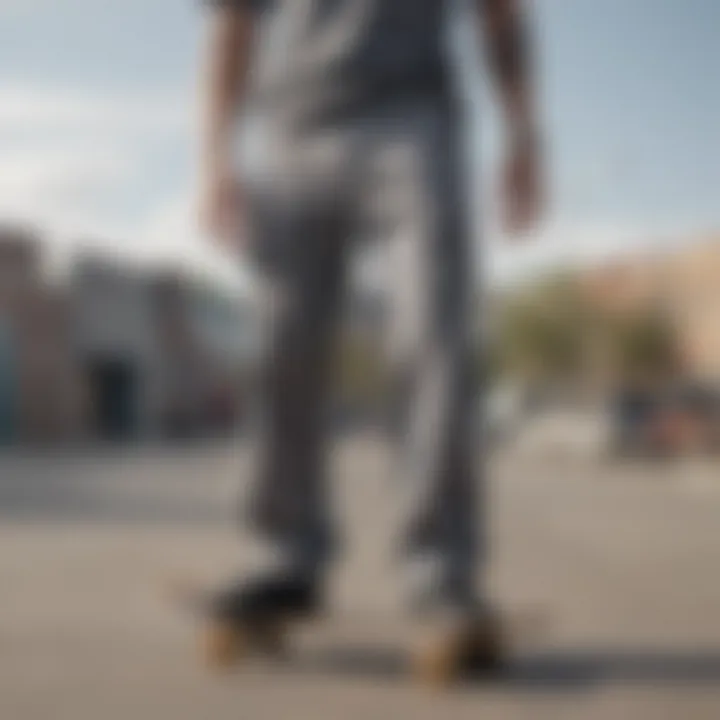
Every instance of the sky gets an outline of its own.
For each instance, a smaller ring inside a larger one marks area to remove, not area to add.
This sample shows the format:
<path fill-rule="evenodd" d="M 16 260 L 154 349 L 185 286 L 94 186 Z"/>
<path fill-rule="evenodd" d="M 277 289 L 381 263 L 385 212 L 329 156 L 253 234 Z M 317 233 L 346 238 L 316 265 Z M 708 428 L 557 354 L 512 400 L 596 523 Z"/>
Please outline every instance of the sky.
<path fill-rule="evenodd" d="M 500 277 L 564 260 L 592 259 L 636 248 L 682 242 L 720 230 L 720 84 L 716 80 L 720 64 L 720 3 L 714 0 L 536 0 L 531 4 L 537 37 L 541 103 L 549 169 L 549 208 L 544 223 L 524 242 L 509 242 L 494 228 L 493 182 L 501 148 L 498 114 L 466 22 L 450 39 L 465 70 L 465 82 L 474 101 L 469 160 L 477 185 L 476 220 L 490 274 Z M 221 274 L 234 266 L 221 251 L 214 250 L 195 232 L 194 207 L 198 125 L 198 72 L 203 33 L 203 13 L 197 0 L 124 0 L 120 4 L 93 0 L 0 0 L 0 219 L 29 221 L 44 233 L 58 253 L 79 243 L 101 244 L 144 259 L 180 258 Z"/>

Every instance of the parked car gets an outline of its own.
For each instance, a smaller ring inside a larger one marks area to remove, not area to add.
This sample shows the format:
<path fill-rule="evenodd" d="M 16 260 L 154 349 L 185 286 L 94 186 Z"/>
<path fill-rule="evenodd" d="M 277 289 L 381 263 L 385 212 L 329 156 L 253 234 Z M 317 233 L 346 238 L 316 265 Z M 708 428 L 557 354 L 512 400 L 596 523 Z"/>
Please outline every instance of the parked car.
<path fill-rule="evenodd" d="M 713 453 L 720 450 L 720 390 L 696 384 L 684 384 L 657 391 L 630 389 L 620 390 L 613 399 L 611 410 L 613 430 L 612 450 L 615 454 L 622 455 L 663 457 L 692 453 Z"/>

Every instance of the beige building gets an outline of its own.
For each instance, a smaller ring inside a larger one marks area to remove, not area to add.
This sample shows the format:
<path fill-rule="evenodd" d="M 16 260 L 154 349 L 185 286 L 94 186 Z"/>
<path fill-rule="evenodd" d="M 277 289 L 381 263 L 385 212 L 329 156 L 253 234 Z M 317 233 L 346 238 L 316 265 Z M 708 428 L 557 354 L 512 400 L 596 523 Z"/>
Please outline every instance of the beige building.
<path fill-rule="evenodd" d="M 586 272 L 583 277 L 583 283 L 594 300 L 609 309 L 622 312 L 641 306 L 652 306 L 667 312 L 674 323 L 678 337 L 679 353 L 686 373 L 694 378 L 711 382 L 720 382 L 720 238 L 711 237 L 670 252 L 624 258 Z"/>

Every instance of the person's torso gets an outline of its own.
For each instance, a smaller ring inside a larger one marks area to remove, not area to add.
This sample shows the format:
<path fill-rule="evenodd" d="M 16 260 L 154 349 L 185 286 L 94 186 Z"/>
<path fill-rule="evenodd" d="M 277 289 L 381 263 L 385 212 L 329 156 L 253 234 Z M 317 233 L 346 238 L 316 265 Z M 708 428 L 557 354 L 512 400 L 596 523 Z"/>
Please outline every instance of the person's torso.
<path fill-rule="evenodd" d="M 253 83 L 256 99 L 266 112 L 317 122 L 328 121 L 372 108 L 373 104 L 406 97 L 410 99 L 424 96 L 441 98 L 451 93 L 445 46 L 446 10 L 450 0 L 257 0 L 259 29 L 257 40 Z"/>

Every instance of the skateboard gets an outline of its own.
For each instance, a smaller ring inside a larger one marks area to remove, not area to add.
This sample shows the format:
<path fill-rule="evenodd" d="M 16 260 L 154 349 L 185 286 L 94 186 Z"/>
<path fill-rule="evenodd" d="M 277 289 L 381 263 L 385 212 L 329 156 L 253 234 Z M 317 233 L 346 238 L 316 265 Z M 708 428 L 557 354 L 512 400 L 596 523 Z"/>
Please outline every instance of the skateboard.
<path fill-rule="evenodd" d="M 459 623 L 432 624 L 413 617 L 380 617 L 378 613 L 363 613 L 337 610 L 310 616 L 246 620 L 230 620 L 214 616 L 210 609 L 211 590 L 201 584 L 174 583 L 169 590 L 174 604 L 197 621 L 199 626 L 199 650 L 202 661 L 212 671 L 223 672 L 247 666 L 257 659 L 290 668 L 312 665 L 316 668 L 334 673 L 360 671 L 375 675 L 407 676 L 423 685 L 445 688 L 461 680 L 489 678 L 501 673 L 511 645 L 519 635 L 524 635 L 538 625 L 538 618 L 527 614 L 514 616 L 498 614 Z M 334 645 L 322 645 L 320 653 L 310 642 L 310 650 L 298 640 L 325 635 L 334 638 Z"/>

